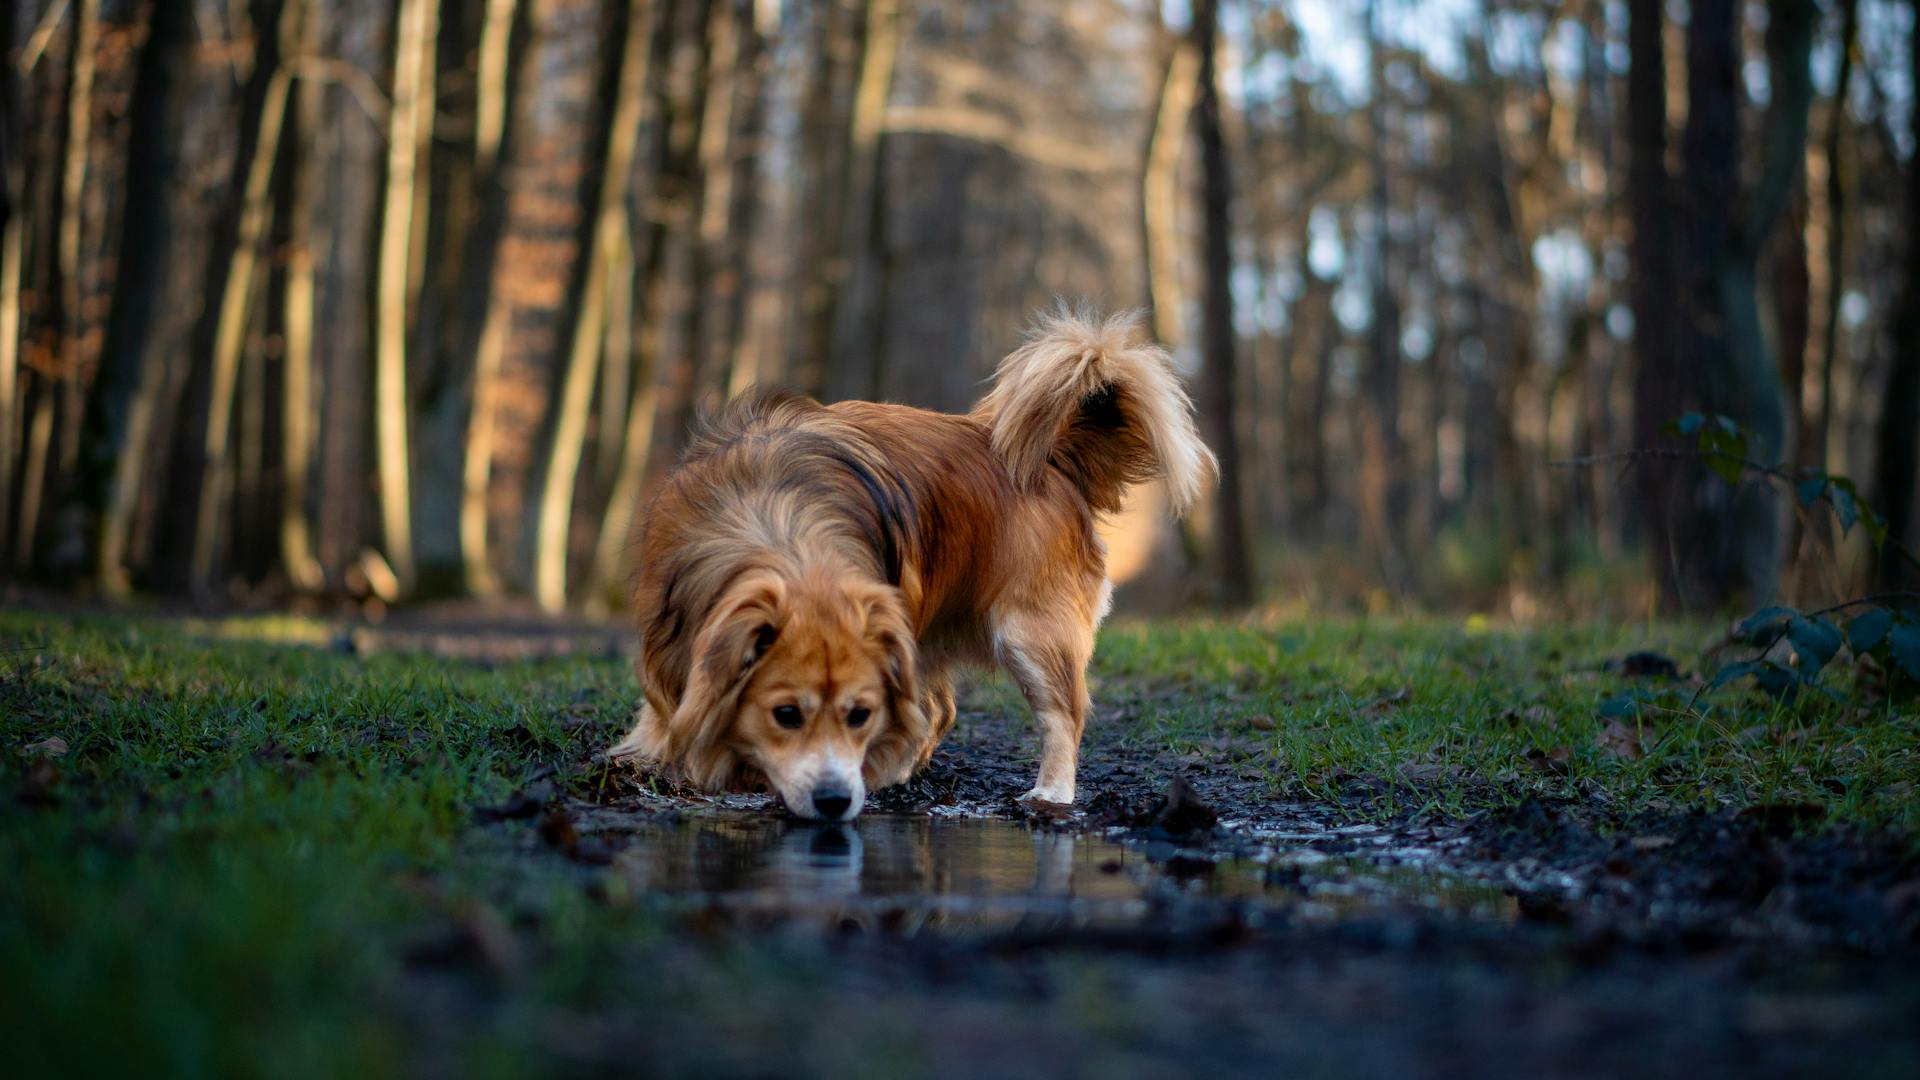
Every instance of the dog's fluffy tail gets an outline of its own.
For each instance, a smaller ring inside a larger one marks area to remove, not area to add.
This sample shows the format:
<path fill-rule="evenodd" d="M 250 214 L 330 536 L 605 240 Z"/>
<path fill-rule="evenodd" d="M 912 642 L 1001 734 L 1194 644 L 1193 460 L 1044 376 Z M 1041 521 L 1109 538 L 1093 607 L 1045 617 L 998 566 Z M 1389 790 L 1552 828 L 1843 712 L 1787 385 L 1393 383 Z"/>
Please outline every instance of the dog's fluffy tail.
<path fill-rule="evenodd" d="M 992 388 L 974 413 L 990 425 L 993 447 L 1004 458 L 1017 484 L 1029 489 L 1051 463 L 1073 480 L 1096 511 L 1117 511 L 1126 486 L 1164 476 L 1175 513 L 1185 513 L 1212 482 L 1218 465 L 1195 431 L 1192 404 L 1172 366 L 1170 354 L 1149 339 L 1136 312 L 1105 317 L 1061 308 L 1040 316 L 1023 345 L 1001 361 Z"/>

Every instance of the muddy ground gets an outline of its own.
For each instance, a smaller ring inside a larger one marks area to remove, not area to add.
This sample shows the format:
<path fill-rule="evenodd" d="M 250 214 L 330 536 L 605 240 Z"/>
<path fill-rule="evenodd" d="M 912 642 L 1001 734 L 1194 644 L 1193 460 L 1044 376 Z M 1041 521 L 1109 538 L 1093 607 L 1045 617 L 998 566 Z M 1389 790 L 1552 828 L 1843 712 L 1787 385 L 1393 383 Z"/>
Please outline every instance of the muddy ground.
<path fill-rule="evenodd" d="M 1212 752 L 1171 758 L 1124 739 L 1126 695 L 1089 726 L 1074 814 L 1034 814 L 1013 799 L 1028 786 L 1036 747 L 1025 717 L 989 695 L 971 694 L 954 737 L 913 783 L 878 794 L 852 829 L 793 822 L 764 794 L 710 798 L 583 759 L 534 765 L 515 799 L 477 810 L 476 834 L 503 856 L 664 905 L 690 943 L 796 957 L 805 975 L 744 992 L 736 1010 L 633 1004 L 570 1017 L 537 1036 L 558 1061 L 588 1069 L 629 1064 L 642 1045 L 651 1065 L 719 1074 L 887 1073 L 888 1053 L 938 1075 L 1354 1074 L 1379 1075 L 1802 1075 L 1842 1068 L 1854 1075 L 1920 1075 L 1920 866 L 1899 840 L 1814 824 L 1793 804 L 1732 813 L 1647 812 L 1620 818 L 1599 794 L 1586 803 L 1534 801 L 1456 821 L 1411 812 L 1360 823 L 1388 781 L 1351 776 L 1338 800 L 1279 802 L 1249 761 L 1259 744 L 1223 735 Z M 1421 806 L 1418 779 L 1398 778 L 1400 805 Z"/>

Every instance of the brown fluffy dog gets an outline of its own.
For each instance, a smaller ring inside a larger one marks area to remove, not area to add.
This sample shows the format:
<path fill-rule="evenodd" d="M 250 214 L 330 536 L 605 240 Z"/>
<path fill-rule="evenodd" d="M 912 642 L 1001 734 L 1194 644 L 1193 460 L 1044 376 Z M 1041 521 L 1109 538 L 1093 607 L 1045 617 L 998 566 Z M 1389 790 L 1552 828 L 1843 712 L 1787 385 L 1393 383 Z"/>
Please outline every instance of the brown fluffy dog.
<path fill-rule="evenodd" d="M 1094 516 L 1117 510 L 1127 485 L 1165 476 L 1175 510 L 1185 511 L 1212 481 L 1215 461 L 1194 430 L 1191 406 L 1164 351 L 1147 340 L 1136 317 L 1095 318 L 1061 312 L 1043 317 L 1024 345 L 1001 362 L 993 388 L 971 413 L 960 417 L 891 404 L 847 402 L 826 406 L 793 394 L 740 400 L 705 425 L 644 515 L 632 601 L 642 639 L 637 668 L 645 696 L 633 729 L 608 755 L 674 768 L 697 786 L 718 790 L 765 779 L 795 815 L 841 820 L 858 814 L 868 790 L 903 781 L 925 763 L 956 717 L 948 670 L 957 663 L 998 663 L 1019 685 L 1043 733 L 1040 774 L 1025 799 L 1065 804 L 1074 800 L 1077 749 L 1089 707 L 1084 674 L 1111 592 Z"/>

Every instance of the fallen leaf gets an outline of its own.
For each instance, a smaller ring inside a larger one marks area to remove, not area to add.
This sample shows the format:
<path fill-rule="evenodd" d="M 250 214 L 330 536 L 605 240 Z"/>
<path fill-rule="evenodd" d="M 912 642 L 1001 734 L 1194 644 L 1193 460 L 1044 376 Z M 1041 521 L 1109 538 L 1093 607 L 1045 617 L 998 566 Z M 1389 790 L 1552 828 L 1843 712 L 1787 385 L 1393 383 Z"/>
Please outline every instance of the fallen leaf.
<path fill-rule="evenodd" d="M 1403 686 L 1370 702 L 1364 707 L 1364 711 L 1377 713 L 1390 711 L 1399 705 L 1409 701 L 1411 697 L 1410 687 Z"/>
<path fill-rule="evenodd" d="M 1640 760 L 1645 756 L 1639 732 L 1616 719 L 1609 722 L 1596 737 L 1595 744 L 1601 750 L 1611 755 L 1629 760 Z"/>
<path fill-rule="evenodd" d="M 1258 731 L 1272 731 L 1277 730 L 1278 724 L 1271 716 L 1262 714 L 1248 717 L 1246 721 L 1249 726 Z"/>
<path fill-rule="evenodd" d="M 1201 799 L 1183 775 L 1175 775 L 1162 797 L 1162 804 L 1152 819 L 1152 825 L 1177 838 L 1210 831 L 1218 821 L 1217 812 Z"/>
<path fill-rule="evenodd" d="M 1608 664 L 1609 668 L 1624 676 L 1642 678 L 1678 678 L 1680 673 L 1675 661 L 1665 655 L 1651 651 L 1636 651 Z"/>
<path fill-rule="evenodd" d="M 21 748 L 21 753 L 27 757 L 42 758 L 63 758 L 69 751 L 69 744 L 61 737 L 56 735 L 33 743 L 27 744 Z"/>
<path fill-rule="evenodd" d="M 1451 775 L 1453 771 L 1446 766 L 1438 764 L 1416 764 L 1403 767 L 1400 771 L 1401 779 L 1411 783 L 1425 783 L 1437 780 Z"/>
<path fill-rule="evenodd" d="M 1571 747 L 1562 745 L 1545 751 L 1535 747 L 1527 752 L 1525 759 L 1530 767 L 1542 774 L 1563 776 L 1567 774 L 1572 754 Z"/>

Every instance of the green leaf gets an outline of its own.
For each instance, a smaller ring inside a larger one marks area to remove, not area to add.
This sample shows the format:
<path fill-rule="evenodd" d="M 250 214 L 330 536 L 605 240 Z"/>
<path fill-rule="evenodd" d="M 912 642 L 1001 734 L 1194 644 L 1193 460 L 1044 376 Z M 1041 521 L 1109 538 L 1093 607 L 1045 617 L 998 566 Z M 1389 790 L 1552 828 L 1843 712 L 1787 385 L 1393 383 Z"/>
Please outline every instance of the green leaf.
<path fill-rule="evenodd" d="M 1759 661 L 1745 661 L 1724 666 L 1716 672 L 1707 689 L 1711 691 L 1737 679 L 1755 674 L 1763 664 Z"/>
<path fill-rule="evenodd" d="M 1920 681 L 1920 625 L 1904 620 L 1892 627 L 1887 636 L 1890 659 L 1910 678 Z"/>
<path fill-rule="evenodd" d="M 1704 415 L 1698 412 L 1687 412 L 1669 421 L 1666 427 L 1672 433 L 1683 435 L 1691 435 L 1696 433 L 1704 426 L 1706 419 Z"/>
<path fill-rule="evenodd" d="M 1842 637 L 1838 629 L 1824 618 L 1796 616 L 1789 620 L 1787 635 L 1802 663 L 1803 672 L 1809 680 L 1836 655 L 1842 643 Z"/>
<path fill-rule="evenodd" d="M 1867 653 L 1874 649 L 1886 638 L 1893 623 L 1892 612 L 1878 607 L 1868 609 L 1850 620 L 1847 626 L 1848 645 L 1857 653 Z"/>
<path fill-rule="evenodd" d="M 1799 612 L 1792 608 L 1781 606 L 1769 606 L 1755 612 L 1742 621 L 1736 632 L 1741 639 L 1754 642 L 1764 632 L 1770 632 L 1778 629 L 1781 623 L 1800 617 Z"/>
<path fill-rule="evenodd" d="M 1808 508 L 1825 494 L 1829 484 L 1826 474 L 1815 474 L 1801 480 L 1796 488 L 1798 500 L 1803 508 Z"/>
<path fill-rule="evenodd" d="M 1863 505 L 1863 525 L 1876 548 L 1884 547 L 1889 531 L 1886 519 L 1879 513 Z"/>
<path fill-rule="evenodd" d="M 1762 690 L 1776 697 L 1786 696 L 1792 693 L 1803 681 L 1800 675 L 1790 668 L 1771 661 L 1760 661 L 1758 670 L 1753 673 L 1756 682 Z"/>
<path fill-rule="evenodd" d="M 1738 458 L 1714 454 L 1707 458 L 1708 467 L 1724 481 L 1730 484 L 1739 484 L 1744 470 L 1743 462 Z"/>
<path fill-rule="evenodd" d="M 1831 486 L 1828 497 L 1844 535 L 1849 532 L 1851 528 L 1859 519 L 1859 509 L 1853 491 L 1837 482 Z"/>
<path fill-rule="evenodd" d="M 1631 690 L 1603 699 L 1598 708 L 1599 715 L 1604 718 L 1629 718 L 1637 715 L 1642 704 L 1653 699 L 1642 690 Z"/>

